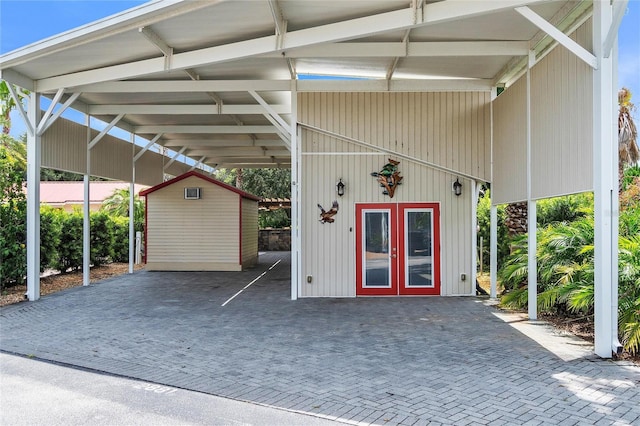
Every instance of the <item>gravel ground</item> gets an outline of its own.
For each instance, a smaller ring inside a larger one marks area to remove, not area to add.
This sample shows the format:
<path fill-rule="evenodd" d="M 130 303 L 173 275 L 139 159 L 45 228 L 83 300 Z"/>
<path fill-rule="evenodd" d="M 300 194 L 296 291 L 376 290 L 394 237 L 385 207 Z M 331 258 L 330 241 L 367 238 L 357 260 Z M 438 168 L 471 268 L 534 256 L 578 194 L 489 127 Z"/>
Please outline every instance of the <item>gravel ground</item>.
<path fill-rule="evenodd" d="M 45 295 L 60 291 L 65 289 L 82 285 L 83 276 L 81 271 L 62 274 L 54 274 L 41 278 L 41 295 Z M 90 274 L 90 282 L 94 283 L 110 277 L 123 274 L 128 272 L 128 263 L 114 263 L 92 268 Z M 4 306 L 25 301 L 26 285 L 19 285 L 2 290 L 0 297 L 0 306 Z M 135 270 L 143 269 L 143 265 L 136 265 Z"/>

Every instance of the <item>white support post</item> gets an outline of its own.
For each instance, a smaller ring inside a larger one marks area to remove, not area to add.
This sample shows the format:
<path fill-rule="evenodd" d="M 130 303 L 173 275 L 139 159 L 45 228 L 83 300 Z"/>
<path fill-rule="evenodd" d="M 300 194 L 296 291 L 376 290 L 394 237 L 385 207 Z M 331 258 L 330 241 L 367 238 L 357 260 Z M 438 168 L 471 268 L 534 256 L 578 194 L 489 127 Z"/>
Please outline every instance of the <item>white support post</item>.
<path fill-rule="evenodd" d="M 299 176 L 300 172 L 299 167 L 299 157 L 298 152 L 299 150 L 297 124 L 297 93 L 296 80 L 291 80 L 291 128 L 290 132 L 291 138 L 291 227 L 292 234 L 291 243 L 292 248 L 291 255 L 291 300 L 297 300 L 300 292 L 300 279 L 301 267 L 300 262 L 301 258 L 300 253 L 300 246 L 301 242 L 300 233 L 299 194 L 300 181 Z"/>
<path fill-rule="evenodd" d="M 135 231 L 134 227 L 135 207 L 134 197 L 135 195 L 135 182 L 136 178 L 135 173 L 135 164 L 136 160 L 135 155 L 135 134 L 131 133 L 132 155 L 132 179 L 130 183 L 129 216 L 129 264 L 128 271 L 131 275 L 134 271 L 135 253 Z"/>
<path fill-rule="evenodd" d="M 498 251 L 497 244 L 497 206 L 491 204 L 490 211 L 490 298 L 494 300 L 497 298 L 497 255 Z"/>
<path fill-rule="evenodd" d="M 532 199 L 532 155 L 531 122 L 531 68 L 535 65 L 535 51 L 530 51 L 526 77 L 526 141 L 527 145 L 526 149 L 527 155 L 527 204 L 528 212 L 527 217 L 528 239 L 527 237 L 528 247 L 527 253 L 528 261 L 528 314 L 529 320 L 537 320 L 537 234 L 536 201 Z"/>
<path fill-rule="evenodd" d="M 470 196 L 471 202 L 471 243 L 472 249 L 471 256 L 470 279 L 471 283 L 470 292 L 472 296 L 476 294 L 477 270 L 477 255 L 478 251 L 477 236 L 477 207 L 480 187 L 475 180 L 470 180 L 470 186 L 471 192 Z"/>
<path fill-rule="evenodd" d="M 87 131 L 86 172 L 84 176 L 84 190 L 83 213 L 83 286 L 88 286 L 90 283 L 90 189 L 91 157 L 90 153 L 91 151 L 91 116 L 86 114 L 85 123 Z"/>
<path fill-rule="evenodd" d="M 530 320 L 537 320 L 537 235 L 537 205 L 535 200 L 529 200 L 528 203 L 528 316 Z"/>
<path fill-rule="evenodd" d="M 30 301 L 34 301 L 40 299 L 40 179 L 41 157 L 41 137 L 35 131 L 40 120 L 40 94 L 34 92 L 30 94 L 27 118 L 27 127 L 31 129 L 27 136 L 27 296 Z"/>
<path fill-rule="evenodd" d="M 614 308 L 617 304 L 618 295 L 617 291 L 618 273 L 617 265 L 618 229 L 614 227 L 617 222 L 618 208 L 617 177 L 617 126 L 615 105 L 617 91 L 615 87 L 614 62 L 615 54 L 608 58 L 604 57 L 603 45 L 605 36 L 609 33 L 613 20 L 612 6 L 608 2 L 597 0 L 594 4 L 593 19 L 593 43 L 594 53 L 600 65 L 594 70 L 593 83 L 593 100 L 594 218 L 595 222 L 594 237 L 594 332 L 595 353 L 602 358 L 612 358 L 612 353 L 620 350 L 617 329 L 617 312 Z"/>

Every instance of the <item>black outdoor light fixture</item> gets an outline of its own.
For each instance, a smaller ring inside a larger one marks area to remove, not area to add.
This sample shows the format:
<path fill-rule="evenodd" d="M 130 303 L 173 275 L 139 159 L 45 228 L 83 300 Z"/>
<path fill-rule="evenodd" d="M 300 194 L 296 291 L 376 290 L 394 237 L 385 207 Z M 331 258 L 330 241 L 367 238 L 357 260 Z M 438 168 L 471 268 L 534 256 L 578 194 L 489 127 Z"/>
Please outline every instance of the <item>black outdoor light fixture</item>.
<path fill-rule="evenodd" d="M 452 189 L 456 196 L 460 196 L 462 193 L 462 184 L 460 183 L 458 177 L 454 183 L 453 181 L 452 188 Z"/>
<path fill-rule="evenodd" d="M 343 196 L 345 192 L 345 185 L 342 180 L 342 178 L 341 177 L 336 185 L 336 189 L 338 196 Z"/>

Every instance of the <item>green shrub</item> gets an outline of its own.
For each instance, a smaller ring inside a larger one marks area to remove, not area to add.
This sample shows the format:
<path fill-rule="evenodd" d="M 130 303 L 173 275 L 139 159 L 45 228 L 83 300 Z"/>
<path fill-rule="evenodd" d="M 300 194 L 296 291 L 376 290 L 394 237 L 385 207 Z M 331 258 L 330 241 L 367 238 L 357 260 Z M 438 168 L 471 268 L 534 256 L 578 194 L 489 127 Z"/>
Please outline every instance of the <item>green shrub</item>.
<path fill-rule="evenodd" d="M 4 146 L 4 140 L 0 147 L 0 288 L 11 285 L 24 283 L 26 276 L 26 198 L 22 189 L 24 170 L 24 164 Z"/>
<path fill-rule="evenodd" d="M 77 210 L 71 213 L 59 212 L 61 230 L 60 237 L 60 243 L 58 251 L 58 259 L 54 262 L 55 268 L 62 272 L 66 272 L 70 270 L 77 270 L 81 268 L 83 263 L 83 216 L 81 212 Z"/>
<path fill-rule="evenodd" d="M 114 234 L 112 218 L 107 214 L 103 212 L 95 212 L 90 214 L 90 229 L 91 263 L 96 267 L 111 261 L 114 255 Z"/>
<path fill-rule="evenodd" d="M 113 245 L 113 262 L 129 262 L 129 221 L 128 217 L 114 216 L 112 217 L 113 227 L 113 234 L 114 238 Z"/>
<path fill-rule="evenodd" d="M 259 229 L 272 228 L 283 228 L 291 226 L 291 220 L 286 210 L 284 209 L 277 209 L 279 210 L 267 211 L 259 211 Z"/>
<path fill-rule="evenodd" d="M 60 245 L 60 241 L 62 229 L 61 224 L 61 212 L 48 206 L 43 206 L 40 210 L 40 234 L 41 238 L 40 247 L 40 270 L 41 272 L 47 269 L 52 268 L 56 265 L 58 257 L 58 252 Z"/>

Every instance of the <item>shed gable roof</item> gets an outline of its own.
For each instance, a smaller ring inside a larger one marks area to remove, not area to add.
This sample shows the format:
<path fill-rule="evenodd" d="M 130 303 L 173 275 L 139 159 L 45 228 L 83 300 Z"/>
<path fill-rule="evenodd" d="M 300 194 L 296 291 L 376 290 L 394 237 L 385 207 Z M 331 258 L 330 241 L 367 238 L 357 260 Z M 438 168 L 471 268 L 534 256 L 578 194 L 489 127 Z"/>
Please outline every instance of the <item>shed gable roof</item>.
<path fill-rule="evenodd" d="M 166 187 L 193 176 L 221 187 L 229 191 L 237 193 L 243 198 L 255 201 L 260 201 L 261 198 L 249 193 L 243 191 L 239 189 L 215 179 L 207 176 L 195 171 L 190 171 L 177 177 L 140 192 L 140 195 L 145 197 L 149 194 Z"/>

